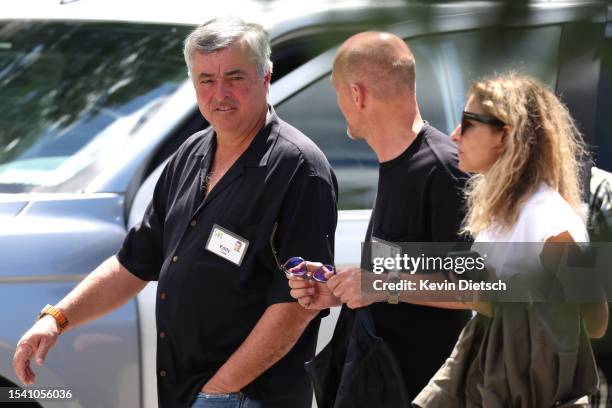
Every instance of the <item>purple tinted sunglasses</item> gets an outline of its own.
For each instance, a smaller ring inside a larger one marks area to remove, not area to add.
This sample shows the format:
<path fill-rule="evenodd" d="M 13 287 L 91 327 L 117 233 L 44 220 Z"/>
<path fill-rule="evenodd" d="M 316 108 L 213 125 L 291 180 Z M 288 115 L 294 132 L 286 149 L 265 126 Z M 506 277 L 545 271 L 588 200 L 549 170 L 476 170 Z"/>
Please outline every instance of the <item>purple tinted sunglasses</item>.
<path fill-rule="evenodd" d="M 297 256 L 289 258 L 284 264 L 281 264 L 274 244 L 275 235 L 278 224 L 275 222 L 270 238 L 270 244 L 274 258 L 278 268 L 288 276 L 301 278 L 304 279 L 311 279 L 324 284 L 328 280 L 325 275 L 325 268 L 334 274 L 336 273 L 333 265 L 326 264 L 316 269 L 316 271 L 310 276 L 306 267 L 305 260 L 301 257 Z M 331 250 L 331 246 L 329 241 L 329 237 L 326 235 L 325 237 L 327 249 L 329 257 L 333 260 L 333 254 Z M 289 270 L 301 264 L 303 265 L 299 269 L 289 272 Z"/>

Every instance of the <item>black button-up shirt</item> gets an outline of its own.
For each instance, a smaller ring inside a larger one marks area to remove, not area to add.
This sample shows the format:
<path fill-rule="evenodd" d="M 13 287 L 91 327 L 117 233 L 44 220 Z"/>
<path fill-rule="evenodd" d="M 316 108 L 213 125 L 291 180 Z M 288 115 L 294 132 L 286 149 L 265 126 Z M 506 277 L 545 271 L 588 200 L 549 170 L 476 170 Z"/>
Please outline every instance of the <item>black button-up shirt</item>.
<path fill-rule="evenodd" d="M 179 148 L 162 173 L 141 224 L 129 232 L 117 256 L 120 263 L 135 275 L 144 280 L 158 280 L 156 314 L 158 334 L 157 360 L 159 407 L 184 407 L 190 404 L 200 388 L 206 383 L 244 341 L 269 305 L 292 301 L 285 276 L 276 266 L 270 246 L 270 238 L 274 223 L 278 223 L 275 242 L 281 263 L 293 255 L 331 263 L 326 244 L 327 235 L 332 245 L 337 219 L 337 181 L 325 156 L 311 140 L 276 116 L 271 107 L 268 120 L 249 146 L 204 199 L 201 184 L 211 166 L 216 147 L 216 135 L 212 128 L 196 133 Z M 319 321 L 315 319 L 295 346 L 287 355 L 242 390 L 250 397 L 262 401 L 264 406 L 294 407 L 311 405 L 311 385 L 302 364 L 314 355 Z M 204 248 L 215 224 L 247 240 L 249 244 L 239 266 Z"/>

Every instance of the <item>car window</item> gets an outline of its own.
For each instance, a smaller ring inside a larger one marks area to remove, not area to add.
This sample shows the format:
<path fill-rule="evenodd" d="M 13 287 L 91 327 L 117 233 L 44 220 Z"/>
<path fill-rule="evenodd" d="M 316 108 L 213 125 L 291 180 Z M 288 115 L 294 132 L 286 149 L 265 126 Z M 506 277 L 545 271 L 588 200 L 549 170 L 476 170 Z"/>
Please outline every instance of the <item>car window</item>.
<path fill-rule="evenodd" d="M 561 32 L 560 25 L 528 29 L 482 30 L 450 33 L 412 38 L 408 42 L 415 56 L 417 77 L 417 96 L 423 118 L 435 127 L 449 134 L 457 124 L 464 105 L 469 84 L 475 79 L 509 69 L 514 69 L 535 76 L 553 88 L 556 82 L 558 66 L 558 51 Z M 364 142 L 350 140 L 346 135 L 346 124 L 336 104 L 336 97 L 327 74 L 276 106 L 280 116 L 312 138 L 323 151 L 334 168 L 338 178 L 340 195 L 338 204 L 340 209 L 358 209 L 371 208 L 376 190 L 378 174 L 378 163 L 374 154 Z"/>
<path fill-rule="evenodd" d="M 519 28 L 511 29 L 479 30 L 444 34 L 411 39 L 407 41 L 413 50 L 417 64 L 417 95 L 423 116 L 441 130 L 450 133 L 458 123 L 465 103 L 469 86 L 473 81 L 485 76 L 512 70 L 524 73 L 539 79 L 554 90 L 556 84 L 559 62 L 559 45 L 561 37 L 561 26 L 548 26 L 526 29 Z M 431 94 L 430 87 L 436 83 L 435 92 L 441 92 L 440 96 Z"/>
<path fill-rule="evenodd" d="M 179 26 L 135 24 L 27 21 L 0 22 L 0 109 L 3 113 L 0 118 L 0 192 L 41 191 L 59 191 L 64 183 L 95 164 L 99 167 L 109 160 L 139 127 L 186 78 L 185 66 L 182 58 L 182 42 L 190 27 Z"/>
<path fill-rule="evenodd" d="M 372 205 L 374 192 L 373 187 L 377 184 L 378 168 L 376 157 L 369 147 L 362 141 L 349 140 L 346 131 L 346 124 L 337 106 L 335 94 L 331 84 L 329 76 L 325 76 L 290 99 L 277 107 L 278 115 L 308 135 L 324 152 L 335 170 L 339 184 L 339 205 L 342 209 L 365 208 Z"/>
<path fill-rule="evenodd" d="M 596 137 L 593 150 L 596 166 L 609 172 L 612 172 L 612 117 L 610 114 L 610 108 L 612 105 L 612 23 L 608 23 L 606 29 L 606 37 L 603 43 L 601 61 L 600 80 L 598 90 L 598 95 L 596 123 Z"/>

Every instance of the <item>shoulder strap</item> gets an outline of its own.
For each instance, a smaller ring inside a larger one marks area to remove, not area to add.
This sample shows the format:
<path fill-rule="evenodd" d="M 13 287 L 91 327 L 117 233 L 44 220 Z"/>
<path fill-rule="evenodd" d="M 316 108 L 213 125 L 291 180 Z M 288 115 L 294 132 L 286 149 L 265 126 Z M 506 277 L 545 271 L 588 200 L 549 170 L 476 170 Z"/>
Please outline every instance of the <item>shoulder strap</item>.
<path fill-rule="evenodd" d="M 366 330 L 370 336 L 377 338 L 376 329 L 369 307 L 365 307 L 357 310 L 356 312 L 357 318 Z"/>

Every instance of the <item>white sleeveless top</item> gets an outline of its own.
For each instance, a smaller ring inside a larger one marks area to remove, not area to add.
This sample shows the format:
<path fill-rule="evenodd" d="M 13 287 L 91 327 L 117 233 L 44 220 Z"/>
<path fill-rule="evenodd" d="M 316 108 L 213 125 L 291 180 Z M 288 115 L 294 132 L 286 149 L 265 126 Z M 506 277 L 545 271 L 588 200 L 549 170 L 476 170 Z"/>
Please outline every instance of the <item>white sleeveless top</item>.
<path fill-rule="evenodd" d="M 492 225 L 479 233 L 471 249 L 482 254 L 487 251 L 487 264 L 493 266 L 499 278 L 506 279 L 519 272 L 529 270 L 534 266 L 533 261 L 540 265 L 539 256 L 547 239 L 567 231 L 575 242 L 582 243 L 589 241 L 588 235 L 584 221 L 556 190 L 543 183 L 533 195 L 522 204 L 516 224 L 510 228 L 501 231 L 498 225 Z M 490 242 L 509 243 L 516 243 L 512 245 L 483 245 Z"/>

